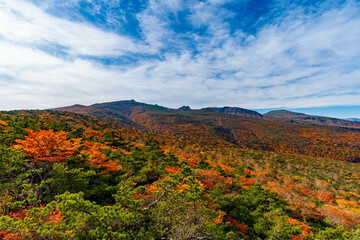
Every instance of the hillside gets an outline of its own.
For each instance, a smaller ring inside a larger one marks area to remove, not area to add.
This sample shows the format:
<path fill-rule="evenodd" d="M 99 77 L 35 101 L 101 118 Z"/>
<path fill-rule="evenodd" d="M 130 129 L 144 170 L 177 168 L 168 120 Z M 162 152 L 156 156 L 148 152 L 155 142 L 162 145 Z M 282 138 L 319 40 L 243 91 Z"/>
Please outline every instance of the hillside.
<path fill-rule="evenodd" d="M 296 120 L 294 118 L 307 119 L 308 115 L 283 111 L 268 113 L 263 120 L 261 115 L 251 110 L 222 108 L 207 108 L 199 110 L 185 109 L 187 110 L 171 109 L 159 106 L 142 103 L 131 100 L 97 104 L 86 107 L 69 107 L 54 109 L 85 114 L 113 121 L 119 121 L 129 126 L 134 126 L 148 132 L 181 141 L 185 141 L 200 144 L 219 144 L 253 149 L 287 153 L 301 154 L 318 157 L 324 157 L 355 162 L 360 162 L 360 134 L 357 130 L 358 123 L 342 120 L 314 116 L 314 119 L 326 119 L 322 124 L 314 124 L 314 121 Z M 351 124 L 351 128 L 345 128 L 343 124 L 339 127 L 333 124 L 344 123 Z M 232 114 L 237 110 L 237 115 Z"/>
<path fill-rule="evenodd" d="M 312 124 L 323 125 L 341 127 L 349 129 L 353 129 L 358 130 L 360 129 L 360 123 L 356 121 L 346 120 L 334 118 L 320 116 L 308 115 L 301 113 L 293 112 L 285 110 L 275 110 L 264 114 L 265 117 L 273 120 L 280 121 L 295 122 Z"/>
<path fill-rule="evenodd" d="M 91 116 L 68 112 L 50 111 L 13 111 L 0 113 L 0 236 L 4 239 L 280 239 L 288 240 L 301 239 L 358 239 L 360 232 L 355 227 L 360 224 L 360 164 L 330 159 L 240 148 L 235 144 L 230 144 L 224 139 L 213 142 L 209 139 L 198 142 L 191 138 L 178 139 L 166 134 L 150 134 L 120 121 L 101 119 Z M 246 121 L 264 124 L 263 119 L 241 118 L 235 116 L 199 110 L 168 114 L 168 116 L 195 122 L 216 120 L 228 125 Z M 150 106 L 152 113 L 148 112 L 146 116 L 161 112 L 160 116 L 164 116 L 163 109 Z M 195 135 L 199 129 L 193 128 L 186 122 L 186 130 Z M 112 106 L 112 112 L 118 106 Z"/>
<path fill-rule="evenodd" d="M 206 108 L 203 108 L 203 110 L 208 110 L 226 114 L 234 115 L 239 116 L 253 118 L 263 118 L 263 116 L 257 112 L 252 110 L 245 109 L 236 107 L 223 107 L 221 108 L 210 107 Z"/>

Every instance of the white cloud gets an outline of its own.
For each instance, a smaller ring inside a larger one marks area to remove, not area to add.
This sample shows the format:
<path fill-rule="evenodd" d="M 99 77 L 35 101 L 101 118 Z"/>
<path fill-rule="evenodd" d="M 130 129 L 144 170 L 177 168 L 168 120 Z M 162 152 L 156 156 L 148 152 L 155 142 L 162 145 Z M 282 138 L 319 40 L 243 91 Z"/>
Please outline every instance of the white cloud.
<path fill-rule="evenodd" d="M 250 36 L 239 28 L 234 34 L 230 30 L 230 20 L 234 13 L 221 7 L 224 1 L 150 1 L 147 9 L 137 15 L 143 39 L 134 39 L 105 31 L 85 22 L 74 22 L 52 16 L 34 4 L 22 0 L 0 1 L 0 92 L 2 99 L 0 109 L 25 108 L 45 108 L 77 103 L 86 104 L 123 99 L 132 99 L 174 107 L 189 105 L 193 107 L 218 106 L 228 105 L 251 108 L 294 107 L 308 107 L 334 105 L 360 104 L 359 90 L 360 86 L 360 46 L 357 42 L 360 38 L 360 5 L 354 1 L 350 1 L 341 7 L 322 10 L 316 13 L 306 13 L 302 7 L 295 7 L 267 24 Z M 101 57 L 126 55 L 130 52 L 153 56 L 140 58 L 136 64 L 113 66 L 107 66 L 95 61 L 80 59 L 81 55 Z M 176 17 L 179 12 L 187 9 L 192 13 L 186 19 L 193 23 L 194 30 L 179 34 L 172 29 L 169 14 Z M 42 50 L 41 45 L 62 46 L 69 56 L 64 57 Z M 198 34 L 195 29 L 206 26 L 206 34 Z M 190 43 L 197 52 L 186 48 Z"/>
<path fill-rule="evenodd" d="M 33 45 L 58 45 L 63 47 L 67 53 L 73 56 L 83 55 L 96 56 L 116 56 L 125 54 L 128 52 L 143 52 L 147 49 L 128 37 L 118 35 L 114 33 L 107 32 L 85 23 L 77 23 L 51 16 L 38 7 L 25 1 L 20 0 L 4 1 L 0 1 L 0 33 L 6 40 L 24 45 L 24 44 Z"/>

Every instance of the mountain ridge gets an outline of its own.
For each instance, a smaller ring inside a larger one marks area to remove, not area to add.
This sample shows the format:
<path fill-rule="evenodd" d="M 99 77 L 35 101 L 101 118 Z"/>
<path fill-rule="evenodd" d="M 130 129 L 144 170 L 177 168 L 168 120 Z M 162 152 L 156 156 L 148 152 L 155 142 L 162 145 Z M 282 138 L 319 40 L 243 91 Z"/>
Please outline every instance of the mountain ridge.
<path fill-rule="evenodd" d="M 360 131 L 360 124 L 359 122 L 342 119 L 335 118 L 323 116 L 311 115 L 285 110 L 274 110 L 264 114 L 262 115 L 266 118 L 267 118 L 278 121 L 296 122 L 303 123 L 333 126 L 346 128 L 353 129 L 359 129 Z"/>
<path fill-rule="evenodd" d="M 360 122 L 360 119 L 358 118 L 346 118 L 345 120 L 357 122 Z"/>
<path fill-rule="evenodd" d="M 109 121 L 119 121 L 129 126 L 134 126 L 144 131 L 164 137 L 203 145 L 208 143 L 234 146 L 238 147 L 269 151 L 309 155 L 319 157 L 327 157 L 354 162 L 360 162 L 360 145 L 360 134 L 356 133 L 360 130 L 360 124 L 353 122 L 325 117 L 311 116 L 304 114 L 281 111 L 284 116 L 277 117 L 270 114 L 260 118 L 256 112 L 239 108 L 215 108 L 191 109 L 187 107 L 178 109 L 171 109 L 157 105 L 142 103 L 132 100 L 93 104 L 87 107 L 76 105 L 53 109 L 57 111 L 67 111 L 94 116 Z M 241 111 L 243 115 L 235 115 L 236 111 Z M 351 141 L 345 140 L 349 138 Z"/>

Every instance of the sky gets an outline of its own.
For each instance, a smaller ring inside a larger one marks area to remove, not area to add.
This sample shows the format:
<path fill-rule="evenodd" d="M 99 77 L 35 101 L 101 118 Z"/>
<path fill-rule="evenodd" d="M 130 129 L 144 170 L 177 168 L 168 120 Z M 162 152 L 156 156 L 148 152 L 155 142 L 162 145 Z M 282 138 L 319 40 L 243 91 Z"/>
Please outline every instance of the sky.
<path fill-rule="evenodd" d="M 129 99 L 176 108 L 185 105 L 195 108 L 214 106 L 233 106 L 254 109 L 308 109 L 323 112 L 328 116 L 351 117 L 360 117 L 360 1 L 320 0 L 158 0 L 0 0 L 0 109 L 40 109 L 77 104 L 89 105 L 95 103 Z"/>

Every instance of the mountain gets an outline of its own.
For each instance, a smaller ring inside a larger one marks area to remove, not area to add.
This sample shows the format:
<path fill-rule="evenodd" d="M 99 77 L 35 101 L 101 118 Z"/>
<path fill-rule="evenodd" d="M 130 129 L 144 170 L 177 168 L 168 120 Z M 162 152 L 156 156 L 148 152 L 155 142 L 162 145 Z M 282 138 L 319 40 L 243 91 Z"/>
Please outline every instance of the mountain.
<path fill-rule="evenodd" d="M 269 119 L 275 120 L 278 121 L 295 122 L 302 123 L 314 124 L 323 125 L 334 126 L 352 129 L 359 129 L 360 131 L 360 124 L 359 122 L 340 119 L 321 116 L 308 115 L 306 114 L 300 113 L 284 110 L 275 110 L 264 114 L 263 116 Z"/>
<path fill-rule="evenodd" d="M 45 111 L 10 111 L 0 112 L 0 200 L 0 239 L 220 239 L 359 239 L 360 211 L 360 165 L 357 161 L 360 152 L 360 131 L 332 126 L 281 121 L 265 118 L 244 117 L 205 109 L 193 110 L 188 107 L 173 109 L 131 101 L 121 101 L 87 106 L 77 105 Z"/>
<path fill-rule="evenodd" d="M 285 111 L 276 111 L 265 114 L 263 119 L 254 111 L 237 108 L 208 108 L 193 110 L 189 108 L 171 109 L 165 107 L 138 102 L 131 100 L 96 104 L 86 107 L 76 105 L 68 107 L 52 109 L 58 111 L 67 111 L 89 115 L 112 122 L 119 122 L 168 139 L 201 145 L 233 146 L 252 149 L 286 153 L 301 154 L 318 157 L 324 157 L 355 162 L 360 162 L 360 123 L 330 118 L 313 116 Z"/>
<path fill-rule="evenodd" d="M 172 113 L 190 111 L 197 111 L 192 109 L 188 106 L 183 106 L 177 109 L 173 109 L 164 107 L 158 105 L 154 105 L 138 102 L 134 100 L 127 100 L 123 101 L 119 101 L 103 103 L 99 103 L 88 106 L 85 106 L 77 104 L 71 106 L 55 108 L 49 110 L 63 111 L 67 111 L 79 113 L 83 113 L 92 112 L 96 109 L 101 109 L 116 112 L 124 116 L 128 117 L 135 112 L 143 111 L 168 113 Z M 261 114 L 255 111 L 242 108 L 234 107 L 224 107 L 220 108 L 216 107 L 207 107 L 200 110 L 208 111 L 212 111 L 232 115 L 254 118 L 262 118 Z"/>
<path fill-rule="evenodd" d="M 349 118 L 345 119 L 345 120 L 357 122 L 360 122 L 360 119 L 358 118 Z"/>
<path fill-rule="evenodd" d="M 225 107 L 219 108 L 213 107 L 209 107 L 207 108 L 203 108 L 203 110 L 208 110 L 226 114 L 234 115 L 239 116 L 254 118 L 263 118 L 263 116 L 259 113 L 255 111 L 241 108 L 235 107 Z"/>

